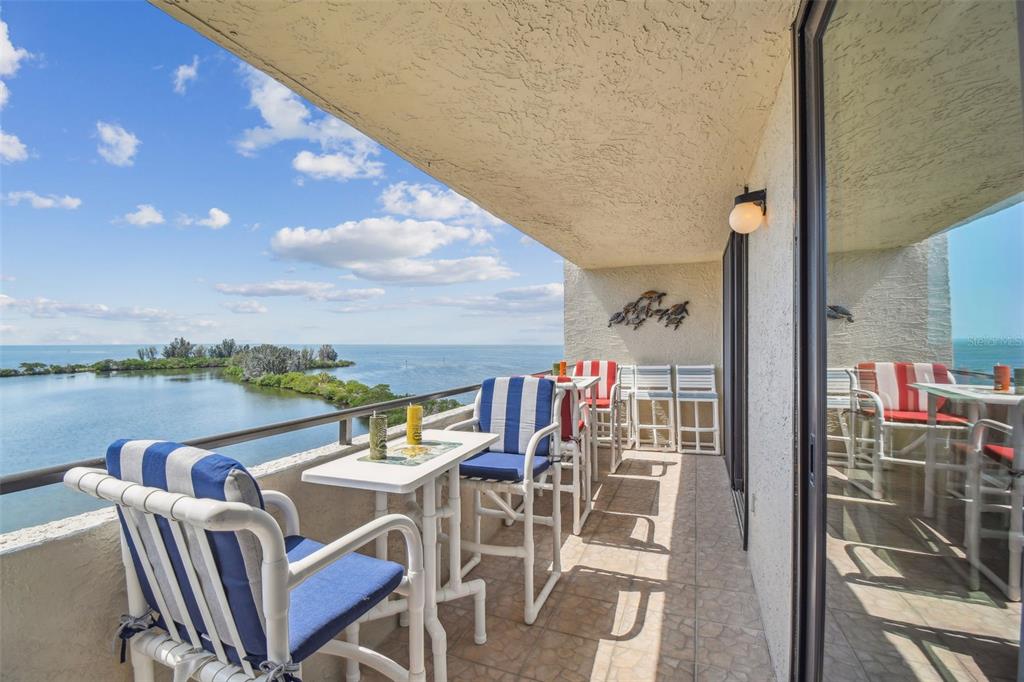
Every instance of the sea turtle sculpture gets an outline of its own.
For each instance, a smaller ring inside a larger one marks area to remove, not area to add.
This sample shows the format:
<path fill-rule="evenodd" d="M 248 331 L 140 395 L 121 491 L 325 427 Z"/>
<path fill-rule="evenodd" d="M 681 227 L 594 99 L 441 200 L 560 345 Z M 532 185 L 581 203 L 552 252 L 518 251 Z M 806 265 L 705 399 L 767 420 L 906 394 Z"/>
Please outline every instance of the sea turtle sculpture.
<path fill-rule="evenodd" d="M 854 322 L 853 313 L 848 309 L 841 305 L 828 305 L 826 308 L 826 317 L 829 319 L 845 319 L 849 323 Z"/>
<path fill-rule="evenodd" d="M 628 325 L 637 330 L 651 317 L 656 317 L 668 326 L 674 325 L 676 330 L 688 314 L 687 308 L 689 301 L 666 308 L 657 308 L 667 294 L 656 290 L 650 290 L 645 292 L 637 299 L 626 304 L 621 311 L 615 313 L 608 319 L 608 327 L 618 324 Z"/>
<path fill-rule="evenodd" d="M 676 304 L 666 309 L 660 309 L 655 311 L 659 321 L 664 323 L 666 327 L 672 326 L 674 330 L 677 330 L 689 313 L 688 308 L 689 300 L 680 304 Z"/>

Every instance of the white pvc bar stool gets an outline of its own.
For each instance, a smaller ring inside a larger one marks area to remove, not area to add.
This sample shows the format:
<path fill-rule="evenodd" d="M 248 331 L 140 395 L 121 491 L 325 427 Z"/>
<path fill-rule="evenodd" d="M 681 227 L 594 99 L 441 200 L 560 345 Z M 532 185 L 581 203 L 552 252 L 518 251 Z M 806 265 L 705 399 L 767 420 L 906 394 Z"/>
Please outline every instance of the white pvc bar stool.
<path fill-rule="evenodd" d="M 635 417 L 635 429 L 637 445 L 641 447 L 649 446 L 654 449 L 675 451 L 676 447 L 676 431 L 675 396 L 672 386 L 672 369 L 670 365 L 656 365 L 649 366 L 637 365 L 635 369 L 635 387 L 633 394 L 632 406 Z M 648 403 L 650 408 L 650 422 L 645 422 L 640 408 L 642 403 Z M 665 421 L 659 421 L 659 405 L 665 416 Z M 649 438 L 645 438 L 645 434 L 649 434 Z M 663 433 L 668 437 L 660 437 Z"/>
<path fill-rule="evenodd" d="M 714 365 L 687 366 L 677 365 L 675 369 L 676 388 L 675 399 L 677 434 L 677 450 L 682 453 L 699 454 L 720 454 L 719 406 Z M 693 420 L 692 425 L 684 423 L 684 411 L 691 406 Z M 709 410 L 701 410 L 702 405 L 709 405 Z M 704 421 L 703 416 L 710 417 L 710 423 Z M 710 434 L 710 439 L 705 438 L 703 434 Z"/>
<path fill-rule="evenodd" d="M 636 417 L 633 407 L 633 395 L 636 385 L 636 367 L 632 365 L 620 365 L 619 372 L 620 413 L 625 412 L 625 418 L 620 426 L 620 442 L 627 448 L 633 448 L 636 443 Z"/>

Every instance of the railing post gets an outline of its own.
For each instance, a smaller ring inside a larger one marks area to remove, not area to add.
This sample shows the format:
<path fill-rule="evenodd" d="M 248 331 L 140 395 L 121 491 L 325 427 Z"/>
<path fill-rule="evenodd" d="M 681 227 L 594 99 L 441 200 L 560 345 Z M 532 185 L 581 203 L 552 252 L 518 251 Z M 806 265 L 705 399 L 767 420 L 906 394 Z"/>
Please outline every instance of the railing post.
<path fill-rule="evenodd" d="M 343 418 L 338 422 L 339 432 L 338 442 L 342 445 L 351 445 L 351 439 L 350 420 L 347 418 Z"/>

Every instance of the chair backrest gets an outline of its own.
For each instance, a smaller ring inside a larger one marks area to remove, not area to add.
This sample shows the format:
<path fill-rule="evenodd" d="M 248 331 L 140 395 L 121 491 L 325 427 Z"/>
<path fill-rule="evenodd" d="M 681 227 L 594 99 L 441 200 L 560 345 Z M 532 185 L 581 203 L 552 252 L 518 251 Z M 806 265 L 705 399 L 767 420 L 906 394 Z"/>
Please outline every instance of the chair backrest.
<path fill-rule="evenodd" d="M 845 368 L 827 368 L 826 385 L 826 393 L 830 396 L 849 396 L 852 388 L 856 387 L 856 373 L 853 369 Z"/>
<path fill-rule="evenodd" d="M 633 365 L 620 365 L 619 370 L 619 377 L 620 393 L 625 396 L 633 391 L 636 385 L 636 367 Z"/>
<path fill-rule="evenodd" d="M 574 384 L 567 387 L 563 387 L 564 395 L 561 406 L 561 436 L 563 441 L 574 440 L 579 437 L 579 427 L 581 396 L 581 392 Z M 556 383 L 572 383 L 572 377 L 560 376 L 555 378 Z"/>
<path fill-rule="evenodd" d="M 922 412 L 928 410 L 928 398 L 926 393 L 910 387 L 915 383 L 938 383 L 945 384 L 956 383 L 945 365 L 938 363 L 885 362 L 864 362 L 857 365 L 856 377 L 860 387 L 879 395 L 884 408 L 889 410 Z M 945 404 L 945 399 L 939 398 L 936 405 L 940 408 Z"/>
<path fill-rule="evenodd" d="M 594 376 L 601 377 L 601 381 L 597 384 L 597 398 L 605 400 L 611 398 L 611 390 L 618 379 L 618 364 L 614 361 L 592 360 L 586 361 L 577 361 L 575 367 L 574 376 Z"/>
<path fill-rule="evenodd" d="M 667 365 L 636 365 L 636 391 L 671 391 L 672 385 L 672 375 L 671 366 Z"/>
<path fill-rule="evenodd" d="M 534 433 L 554 423 L 555 383 L 552 379 L 527 376 L 491 378 L 484 380 L 476 398 L 475 413 L 481 431 L 498 434 L 499 438 L 489 449 L 490 451 L 525 454 L 528 444 Z M 546 456 L 550 453 L 550 439 L 545 437 L 537 447 L 536 454 Z"/>
<path fill-rule="evenodd" d="M 247 530 L 209 531 L 122 503 L 117 508 L 125 544 L 129 551 L 142 592 L 149 606 L 160 615 L 158 622 L 173 638 L 202 646 L 223 660 L 249 668 L 267 657 L 267 644 L 262 587 L 262 547 L 256 536 Z M 106 456 L 108 474 L 124 481 L 194 499 L 242 503 L 258 511 L 264 508 L 262 494 L 253 476 L 236 460 L 198 448 L 165 441 L 141 440 L 118 440 L 109 447 Z"/>
<path fill-rule="evenodd" d="M 679 392 L 716 392 L 715 365 L 709 365 L 689 366 L 675 365 L 676 389 Z"/>

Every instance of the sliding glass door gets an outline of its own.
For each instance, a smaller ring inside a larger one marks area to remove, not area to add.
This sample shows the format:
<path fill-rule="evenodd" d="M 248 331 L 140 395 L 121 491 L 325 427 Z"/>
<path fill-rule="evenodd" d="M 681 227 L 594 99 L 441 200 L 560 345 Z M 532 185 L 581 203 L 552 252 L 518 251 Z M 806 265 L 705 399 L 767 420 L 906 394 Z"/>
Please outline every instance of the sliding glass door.
<path fill-rule="evenodd" d="M 747 540 L 747 499 L 746 495 L 747 455 L 747 421 L 746 417 L 747 355 L 747 237 L 733 232 L 723 255 L 723 412 L 722 444 L 745 549 Z"/>
<path fill-rule="evenodd" d="M 1024 295 L 1024 118 L 1022 114 L 1021 3 L 1010 0 L 883 1 L 837 0 L 813 5 L 798 37 L 801 192 L 800 443 L 801 573 L 797 671 L 807 679 L 1020 680 L 1021 569 L 1024 540 Z"/>

